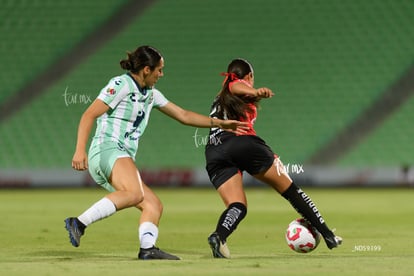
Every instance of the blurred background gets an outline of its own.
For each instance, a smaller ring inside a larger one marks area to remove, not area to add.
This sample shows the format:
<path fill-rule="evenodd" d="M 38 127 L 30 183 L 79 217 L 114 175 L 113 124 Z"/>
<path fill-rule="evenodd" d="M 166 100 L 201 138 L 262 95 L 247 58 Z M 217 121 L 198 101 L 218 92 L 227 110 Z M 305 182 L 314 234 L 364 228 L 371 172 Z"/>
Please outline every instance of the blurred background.
<path fill-rule="evenodd" d="M 2 86 L 0 94 L 0 187 L 40 187 L 95 186 L 87 172 L 77 172 L 71 169 L 71 161 L 75 146 L 78 122 L 83 112 L 112 77 L 124 73 L 118 62 L 140 45 L 151 45 L 160 50 L 165 59 L 165 74 L 156 86 L 168 99 L 184 108 L 208 115 L 211 103 L 220 88 L 227 65 L 233 58 L 242 57 L 254 64 L 255 86 L 272 88 L 276 96 L 262 101 L 256 125 L 257 132 L 281 158 L 290 174 L 300 185 L 343 186 L 413 186 L 414 123 L 414 0 L 341 1 L 337 0 L 259 0 L 253 1 L 237 0 L 174 0 L 111 1 L 1 0 L 0 31 L 2 39 L 0 46 L 0 75 Z M 137 158 L 137 165 L 147 183 L 153 186 L 197 186 L 210 185 L 204 169 L 204 147 L 208 130 L 183 126 L 154 109 L 147 130 L 140 142 Z M 246 185 L 261 185 L 254 181 L 246 174 Z"/>

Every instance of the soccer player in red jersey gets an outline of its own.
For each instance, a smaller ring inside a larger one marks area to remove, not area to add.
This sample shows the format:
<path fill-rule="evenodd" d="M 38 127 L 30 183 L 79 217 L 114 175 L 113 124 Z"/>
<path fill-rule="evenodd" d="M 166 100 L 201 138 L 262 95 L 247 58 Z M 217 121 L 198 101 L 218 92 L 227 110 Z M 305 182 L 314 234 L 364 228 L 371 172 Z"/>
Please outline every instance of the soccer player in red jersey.
<path fill-rule="evenodd" d="M 334 248 L 341 244 L 342 238 L 337 236 L 329 229 L 317 208 L 310 198 L 292 180 L 286 171 L 280 159 L 265 142 L 257 135 L 253 127 L 257 116 L 257 104 L 262 99 L 271 98 L 274 94 L 271 89 L 265 87 L 254 89 L 254 73 L 251 64 L 243 59 L 234 59 L 228 66 L 227 72 L 223 74 L 225 78 L 220 92 L 215 99 L 211 108 L 210 117 L 214 118 L 239 120 L 249 124 L 249 129 L 243 134 L 236 134 L 224 131 L 215 127 L 210 129 L 209 138 L 205 151 L 206 167 L 210 180 L 220 195 L 226 207 L 224 211 L 220 216 L 215 231 L 207 238 L 215 258 L 230 258 L 230 253 L 226 243 L 227 239 L 247 214 L 247 201 L 243 185 L 242 172 L 245 171 L 259 180 L 269 185 L 289 201 L 294 208 L 315 228 L 321 233 L 329 249 Z"/>

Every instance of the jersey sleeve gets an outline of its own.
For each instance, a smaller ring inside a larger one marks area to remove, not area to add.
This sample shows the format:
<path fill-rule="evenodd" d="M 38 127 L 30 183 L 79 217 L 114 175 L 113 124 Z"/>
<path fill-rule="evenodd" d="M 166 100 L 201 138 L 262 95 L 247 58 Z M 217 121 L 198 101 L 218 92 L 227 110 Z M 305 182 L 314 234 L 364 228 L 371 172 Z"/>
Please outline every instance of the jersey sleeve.
<path fill-rule="evenodd" d="M 169 101 L 168 100 L 159 90 L 155 89 L 154 90 L 153 94 L 154 96 L 154 105 L 152 106 L 159 108 L 157 107 L 162 107 L 166 105 Z"/>
<path fill-rule="evenodd" d="M 234 84 L 238 82 L 240 82 L 244 84 L 249 87 L 253 87 L 248 82 L 242 79 L 237 79 L 229 83 L 229 88 L 230 92 L 233 85 Z"/>
<path fill-rule="evenodd" d="M 105 103 L 112 109 L 113 109 L 119 104 L 121 100 L 127 96 L 129 92 L 128 87 L 127 81 L 121 77 L 113 77 L 108 83 L 100 92 L 97 98 L 101 100 Z"/>

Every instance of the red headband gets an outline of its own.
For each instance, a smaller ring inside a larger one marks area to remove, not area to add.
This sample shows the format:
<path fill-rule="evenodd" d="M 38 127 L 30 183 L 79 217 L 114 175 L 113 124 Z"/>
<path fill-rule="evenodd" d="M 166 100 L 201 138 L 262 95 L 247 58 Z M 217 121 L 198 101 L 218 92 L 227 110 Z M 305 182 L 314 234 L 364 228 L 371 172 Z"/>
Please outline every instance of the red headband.
<path fill-rule="evenodd" d="M 225 72 L 227 73 L 222 73 L 219 75 L 224 76 L 225 76 L 225 78 L 223 82 L 223 86 L 226 83 L 229 78 L 230 78 L 231 81 L 239 79 L 235 73 L 229 73 Z"/>

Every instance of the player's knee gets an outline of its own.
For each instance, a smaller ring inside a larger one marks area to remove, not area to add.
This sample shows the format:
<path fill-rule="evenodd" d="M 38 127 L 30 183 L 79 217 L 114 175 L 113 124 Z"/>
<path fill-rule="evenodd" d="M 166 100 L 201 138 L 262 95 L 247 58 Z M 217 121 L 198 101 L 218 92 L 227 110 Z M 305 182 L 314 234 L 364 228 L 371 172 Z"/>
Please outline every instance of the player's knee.
<path fill-rule="evenodd" d="M 137 205 L 137 209 L 138 208 L 142 211 L 144 211 L 148 213 L 157 214 L 155 215 L 161 216 L 163 211 L 163 205 L 161 201 L 158 198 L 154 197 L 146 197 L 144 201 Z"/>
<path fill-rule="evenodd" d="M 138 205 L 144 201 L 144 196 L 140 193 L 134 193 L 130 192 L 129 195 L 129 200 L 130 204 L 129 205 L 130 207 Z"/>

